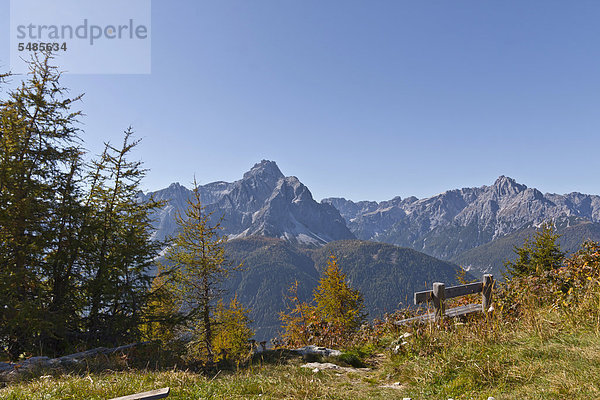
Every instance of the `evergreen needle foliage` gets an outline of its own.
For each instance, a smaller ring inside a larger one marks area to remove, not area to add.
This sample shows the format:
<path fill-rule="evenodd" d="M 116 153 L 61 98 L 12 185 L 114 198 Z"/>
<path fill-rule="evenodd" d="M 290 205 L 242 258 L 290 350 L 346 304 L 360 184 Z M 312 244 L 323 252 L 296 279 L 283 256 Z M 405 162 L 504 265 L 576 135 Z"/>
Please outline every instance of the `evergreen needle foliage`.
<path fill-rule="evenodd" d="M 150 272 L 154 267 L 154 261 L 164 244 L 153 240 L 150 213 L 163 204 L 150 199 L 146 202 L 139 202 L 136 197 L 145 172 L 141 167 L 141 162 L 128 160 L 129 154 L 140 141 L 130 141 L 134 131 L 130 128 L 125 131 L 122 147 L 118 148 L 106 143 L 105 150 L 99 159 L 93 162 L 95 169 L 89 176 L 90 190 L 85 204 L 89 208 L 84 233 L 84 246 L 82 254 L 84 281 L 82 289 L 86 297 L 83 316 L 86 330 L 85 336 L 89 345 L 109 344 L 116 345 L 125 341 L 138 340 L 142 333 L 141 328 L 149 316 L 145 315 L 146 305 L 152 300 L 153 292 L 149 290 L 152 279 Z"/>
<path fill-rule="evenodd" d="M 231 271 L 243 267 L 229 262 L 225 254 L 224 246 L 228 237 L 220 234 L 221 223 L 211 224 L 211 213 L 207 212 L 201 202 L 201 197 L 198 185 L 194 182 L 193 198 L 188 201 L 188 206 L 184 215 L 177 216 L 177 223 L 180 229 L 166 253 L 166 260 L 171 263 L 171 288 L 180 303 L 193 336 L 190 346 L 190 356 L 210 366 L 215 362 L 215 352 L 213 346 L 213 341 L 217 333 L 213 316 L 217 302 L 223 294 L 222 283 L 229 275 Z"/>
<path fill-rule="evenodd" d="M 340 346 L 346 343 L 351 336 L 361 325 L 365 321 L 366 315 L 364 311 L 363 298 L 359 291 L 350 287 L 346 280 L 346 276 L 341 270 L 335 256 L 331 255 L 325 269 L 313 294 L 313 304 L 300 301 L 298 294 L 298 281 L 294 282 L 290 289 L 288 299 L 292 305 L 289 311 L 280 313 L 280 319 L 282 323 L 284 343 L 292 346 L 315 344 L 327 346 Z"/>
<path fill-rule="evenodd" d="M 522 247 L 518 247 L 514 249 L 518 259 L 511 262 L 506 262 L 505 265 L 508 275 L 512 277 L 534 275 L 540 275 L 544 272 L 553 270 L 559 268 L 562 264 L 565 254 L 566 253 L 562 252 L 558 243 L 559 236 L 553 226 L 549 223 L 545 223 L 536 231 L 533 239 L 526 239 Z"/>
<path fill-rule="evenodd" d="M 0 345 L 13 359 L 24 351 L 49 346 L 51 341 L 64 339 L 70 330 L 76 329 L 73 312 L 79 308 L 76 277 L 80 271 L 75 259 L 76 233 L 81 224 L 80 185 L 81 180 L 82 150 L 79 146 L 78 112 L 71 108 L 82 96 L 67 97 L 65 88 L 60 85 L 60 72 L 49 64 L 50 58 L 41 58 L 31 60 L 29 78 L 0 101 Z"/>
<path fill-rule="evenodd" d="M 60 82 L 61 74 L 51 63 L 51 55 L 41 55 L 30 62 L 30 74 L 19 86 L 0 99 L 0 350 L 13 360 L 26 354 L 51 355 L 63 354 L 80 346 L 112 345 L 141 338 L 140 326 L 148 320 L 147 304 L 151 299 L 149 272 L 162 244 L 151 240 L 152 230 L 149 214 L 162 204 L 152 201 L 141 203 L 137 200 L 140 182 L 145 173 L 140 163 L 127 160 L 138 141 L 131 141 L 132 129 L 125 131 L 123 146 L 118 149 L 107 143 L 104 153 L 90 167 L 84 163 L 78 121 L 82 112 L 72 109 L 81 96 L 69 97 Z"/>

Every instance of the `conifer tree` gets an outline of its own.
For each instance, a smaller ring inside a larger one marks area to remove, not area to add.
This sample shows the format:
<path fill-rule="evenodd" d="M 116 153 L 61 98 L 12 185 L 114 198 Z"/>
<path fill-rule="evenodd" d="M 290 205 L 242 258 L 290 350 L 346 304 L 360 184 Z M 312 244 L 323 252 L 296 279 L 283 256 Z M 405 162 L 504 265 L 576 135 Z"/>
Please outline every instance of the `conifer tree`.
<path fill-rule="evenodd" d="M 249 355 L 248 340 L 254 335 L 254 331 L 248 326 L 251 322 L 248 315 L 250 311 L 238 302 L 236 294 L 226 307 L 222 299 L 218 301 L 214 315 L 215 335 L 213 341 L 213 348 L 217 361 L 222 360 L 229 360 L 234 362 L 238 365 L 247 359 Z"/>
<path fill-rule="evenodd" d="M 83 290 L 86 297 L 85 320 L 86 338 L 89 345 L 116 344 L 125 340 L 134 340 L 141 336 L 141 325 L 146 322 L 144 312 L 153 292 L 149 290 L 152 279 L 151 271 L 155 268 L 154 261 L 164 244 L 158 241 L 153 241 L 150 214 L 163 204 L 152 199 L 143 202 L 138 199 L 140 181 L 145 174 L 140 161 L 129 161 L 130 152 L 140 141 L 130 141 L 133 132 L 131 128 L 125 131 L 122 147 L 116 148 L 107 143 L 99 160 L 94 161 L 95 171 L 90 176 L 90 192 L 85 204 L 89 209 L 85 229 L 81 234 L 84 242 L 83 261 Z"/>
<path fill-rule="evenodd" d="M 81 152 L 76 122 L 81 112 L 72 110 L 72 104 L 82 96 L 68 97 L 60 82 L 60 73 L 50 63 L 51 57 L 47 55 L 33 58 L 28 76 L 16 89 L 8 92 L 5 98 L 0 101 L 0 344 L 14 358 L 25 350 L 45 348 L 49 338 L 60 337 L 64 328 L 70 325 L 70 316 L 76 306 L 75 298 L 67 294 L 75 287 L 75 281 L 69 278 L 72 272 L 64 270 L 63 261 L 68 258 L 80 214 L 79 199 Z"/>
<path fill-rule="evenodd" d="M 29 77 L 0 100 L 0 349 L 14 359 L 24 352 L 55 355 L 84 342 L 110 344 L 140 337 L 139 327 L 148 317 L 146 304 L 155 293 L 148 290 L 155 258 L 163 244 L 152 240 L 151 212 L 161 205 L 153 200 L 142 202 L 138 200 L 140 179 L 145 175 L 140 163 L 127 161 L 130 152 L 137 142 L 130 143 L 131 129 L 126 132 L 123 146 L 118 149 L 108 145 L 100 159 L 93 164 L 95 170 L 88 175 L 79 136 L 78 119 L 81 113 L 71 107 L 82 96 L 68 97 L 60 82 L 60 73 L 51 64 L 51 55 L 42 55 L 31 60 Z M 0 75 L 1 84 L 8 75 Z"/>
<path fill-rule="evenodd" d="M 336 256 L 332 255 L 328 261 L 326 268 L 321 277 L 318 285 L 313 292 L 313 301 L 309 303 L 301 301 L 298 296 L 298 282 L 293 283 L 289 290 L 290 294 L 288 298 L 292 305 L 287 313 L 282 311 L 279 316 L 283 330 L 282 335 L 284 342 L 290 345 L 303 345 L 316 344 L 330 346 L 338 346 L 346 343 L 352 332 L 356 331 L 364 321 L 366 317 L 362 295 L 358 290 L 351 288 L 346 281 L 346 277 L 339 267 Z"/>
<path fill-rule="evenodd" d="M 213 341 L 216 334 L 213 317 L 217 302 L 223 294 L 222 283 L 232 271 L 241 267 L 233 264 L 226 258 L 224 246 L 228 237 L 220 234 L 221 226 L 220 221 L 214 224 L 210 221 L 212 213 L 206 211 L 205 207 L 201 203 L 201 194 L 198 186 L 195 181 L 192 198 L 188 202 L 188 206 L 184 214 L 177 217 L 179 232 L 173 239 L 173 244 L 168 248 L 165 259 L 172 265 L 172 288 L 180 299 L 185 316 L 192 331 L 193 339 L 190 346 L 192 355 L 209 366 L 214 363 L 215 355 L 213 347 Z"/>
<path fill-rule="evenodd" d="M 335 326 L 339 327 L 344 331 L 350 331 L 359 327 L 364 320 L 366 316 L 364 312 L 363 298 L 359 291 L 350 287 L 346 281 L 346 276 L 341 270 L 335 256 L 331 255 L 324 272 L 314 293 L 317 314 L 327 322 Z"/>
<path fill-rule="evenodd" d="M 156 276 L 153 278 L 150 290 L 152 294 L 152 297 L 146 306 L 145 313 L 146 321 L 142 326 L 143 339 L 148 340 L 159 341 L 163 346 L 167 346 L 173 342 L 181 333 L 179 328 L 185 323 L 183 314 L 181 312 L 182 305 L 181 300 L 174 292 L 169 271 L 159 262 Z"/>
<path fill-rule="evenodd" d="M 310 344 L 313 337 L 312 329 L 317 321 L 315 309 L 314 305 L 301 300 L 298 293 L 299 287 L 297 279 L 292 284 L 288 290 L 287 300 L 289 301 L 288 312 L 283 311 L 279 313 L 279 318 L 282 323 L 283 332 L 281 333 L 284 343 L 291 345 L 305 346 Z"/>
<path fill-rule="evenodd" d="M 540 276 L 543 272 L 556 269 L 562 266 L 565 255 L 557 242 L 560 236 L 556 231 L 553 226 L 548 223 L 544 223 L 536 232 L 533 239 L 526 239 L 522 247 L 515 247 L 514 251 L 518 257 L 513 261 L 507 261 L 505 264 L 507 275 L 511 277 L 534 275 Z"/>

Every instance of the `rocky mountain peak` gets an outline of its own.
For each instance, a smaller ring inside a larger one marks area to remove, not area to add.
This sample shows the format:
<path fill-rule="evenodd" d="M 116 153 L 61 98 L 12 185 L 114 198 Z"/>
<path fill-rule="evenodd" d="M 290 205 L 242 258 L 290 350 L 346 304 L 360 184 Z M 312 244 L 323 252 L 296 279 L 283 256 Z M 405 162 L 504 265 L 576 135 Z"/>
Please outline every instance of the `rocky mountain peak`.
<path fill-rule="evenodd" d="M 256 164 L 247 172 L 243 175 L 243 179 L 246 180 L 253 179 L 265 182 L 275 183 L 280 179 L 285 177 L 275 162 L 267 160 L 262 160 L 261 162 Z"/>
<path fill-rule="evenodd" d="M 187 188 L 186 188 L 178 182 L 174 182 L 168 186 L 167 190 L 171 192 L 178 192 L 183 190 L 187 190 Z"/>
<path fill-rule="evenodd" d="M 492 188 L 501 196 L 509 195 L 513 195 L 523 191 L 527 189 L 527 186 L 518 183 L 512 178 L 501 175 L 495 182 Z"/>
<path fill-rule="evenodd" d="M 234 238 L 258 235 L 282 238 L 291 242 L 319 246 L 333 240 L 354 238 L 337 209 L 326 204 L 317 203 L 308 189 L 296 176 L 285 177 L 274 161 L 262 160 L 245 173 L 242 179 L 234 182 L 215 182 L 199 187 L 202 202 L 216 218 L 221 218 L 224 233 Z M 175 222 L 175 216 L 186 209 L 189 191 L 178 184 L 172 184 L 169 188 L 154 192 L 168 202 L 154 217 L 157 239 L 174 234 L 178 228 Z"/>

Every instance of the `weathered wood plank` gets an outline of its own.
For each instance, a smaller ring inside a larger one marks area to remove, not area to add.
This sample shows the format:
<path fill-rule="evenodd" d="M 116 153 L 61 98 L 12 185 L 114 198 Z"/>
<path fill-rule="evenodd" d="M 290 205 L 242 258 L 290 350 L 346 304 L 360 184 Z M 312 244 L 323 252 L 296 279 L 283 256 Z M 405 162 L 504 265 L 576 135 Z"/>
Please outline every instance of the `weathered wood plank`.
<path fill-rule="evenodd" d="M 462 285 L 450 287 L 445 290 L 446 295 L 446 299 L 458 297 L 462 296 L 481 292 L 483 287 L 483 282 L 477 282 L 475 283 Z"/>
<path fill-rule="evenodd" d="M 447 317 L 453 318 L 470 314 L 476 312 L 481 312 L 481 304 L 470 304 L 468 305 L 460 306 L 455 308 L 447 309 L 444 315 Z M 409 324 L 413 322 L 428 322 L 435 321 L 436 316 L 435 312 L 426 314 L 402 320 L 395 322 L 396 325 L 404 325 Z"/>
<path fill-rule="evenodd" d="M 482 302 L 482 311 L 487 314 L 488 310 L 492 303 L 492 293 L 494 282 L 493 275 L 489 274 L 485 274 L 483 278 Z"/>
<path fill-rule="evenodd" d="M 479 304 L 470 304 L 462 306 L 461 306 L 450 309 L 447 310 L 445 315 L 448 317 L 457 317 L 466 315 L 472 313 L 481 311 L 481 305 Z"/>
<path fill-rule="evenodd" d="M 440 320 L 444 316 L 445 312 L 445 301 L 446 297 L 445 290 L 445 283 L 435 282 L 433 285 L 433 302 L 435 310 L 436 320 Z"/>
<path fill-rule="evenodd" d="M 472 284 L 461 285 L 445 288 L 445 298 L 448 299 L 462 296 L 470 294 L 478 293 L 482 292 L 483 288 L 483 282 L 470 283 Z M 426 290 L 428 291 L 414 292 L 414 304 L 420 304 L 429 302 L 433 301 L 433 290 Z"/>
<path fill-rule="evenodd" d="M 415 292 L 414 295 L 414 305 L 430 302 L 432 301 L 432 290 L 426 290 L 428 291 Z"/>
<path fill-rule="evenodd" d="M 110 399 L 111 400 L 151 400 L 160 399 L 164 398 L 168 396 L 170 392 L 170 388 L 166 387 L 168 388 L 164 388 L 146 392 L 131 395 Z"/>

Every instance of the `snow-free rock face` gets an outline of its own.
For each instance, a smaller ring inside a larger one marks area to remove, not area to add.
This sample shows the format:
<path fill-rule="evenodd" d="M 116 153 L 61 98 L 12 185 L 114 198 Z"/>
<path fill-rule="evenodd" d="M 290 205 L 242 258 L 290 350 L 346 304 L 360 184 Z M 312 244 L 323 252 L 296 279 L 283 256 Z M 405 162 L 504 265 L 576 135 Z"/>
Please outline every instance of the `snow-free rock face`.
<path fill-rule="evenodd" d="M 163 240 L 174 233 L 177 229 L 176 220 L 176 216 L 184 211 L 188 200 L 191 195 L 191 191 L 178 183 L 173 183 L 167 188 L 154 192 L 146 194 L 140 193 L 138 196 L 141 201 L 146 201 L 152 198 L 157 201 L 162 201 L 166 202 L 165 206 L 153 214 L 152 217 L 155 222 L 154 226 L 156 230 L 152 238 L 159 240 Z"/>
<path fill-rule="evenodd" d="M 449 259 L 469 249 L 483 244 L 530 226 L 537 226 L 546 221 L 559 220 L 600 222 L 600 196 L 573 193 L 565 195 L 543 194 L 536 189 L 517 183 L 514 179 L 501 175 L 492 186 L 451 190 L 430 198 L 422 199 L 411 198 L 403 199 L 397 198 L 379 203 L 365 201 L 356 203 L 342 198 L 323 199 L 322 203 L 330 204 L 336 207 L 345 219 L 350 229 L 359 239 L 380 241 L 402 246 L 410 247 L 437 257 Z"/>
<path fill-rule="evenodd" d="M 258 235 L 281 238 L 297 244 L 321 245 L 334 240 L 354 238 L 337 209 L 329 204 L 322 204 L 315 201 L 310 192 L 296 177 L 284 177 L 275 162 L 263 160 L 243 175 L 242 179 L 232 183 L 216 182 L 199 187 L 201 200 L 209 212 L 213 212 L 214 223 L 223 216 L 221 223 L 224 228 L 224 233 L 234 238 Z M 156 239 L 163 239 L 175 233 L 177 229 L 175 215 L 184 211 L 192 191 L 178 184 L 172 184 L 168 188 L 142 195 L 143 200 L 152 196 L 158 200 L 164 200 L 168 203 L 155 214 Z"/>

